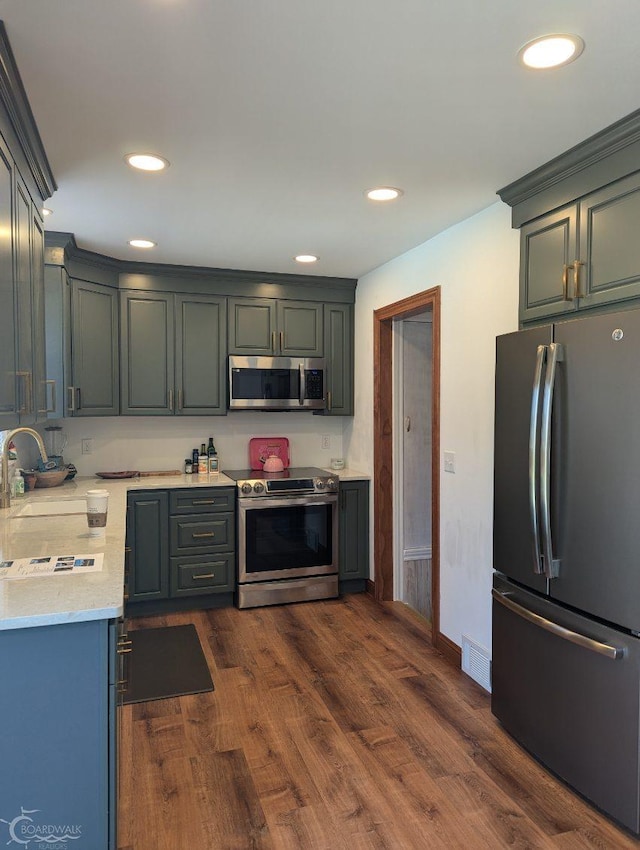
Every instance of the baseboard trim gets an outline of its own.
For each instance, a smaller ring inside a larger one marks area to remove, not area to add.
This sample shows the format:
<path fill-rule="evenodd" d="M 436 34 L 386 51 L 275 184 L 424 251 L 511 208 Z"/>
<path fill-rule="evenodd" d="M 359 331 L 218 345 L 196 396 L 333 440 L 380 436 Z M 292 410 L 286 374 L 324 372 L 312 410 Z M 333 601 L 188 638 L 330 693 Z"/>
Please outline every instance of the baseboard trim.
<path fill-rule="evenodd" d="M 437 632 L 434 636 L 433 644 L 435 649 L 442 653 L 446 660 L 453 664 L 457 669 L 461 669 L 462 663 L 462 652 L 461 648 L 441 632 Z"/>
<path fill-rule="evenodd" d="M 374 597 L 375 597 L 375 582 L 370 579 L 366 579 L 366 585 L 365 589 L 368 594 Z"/>

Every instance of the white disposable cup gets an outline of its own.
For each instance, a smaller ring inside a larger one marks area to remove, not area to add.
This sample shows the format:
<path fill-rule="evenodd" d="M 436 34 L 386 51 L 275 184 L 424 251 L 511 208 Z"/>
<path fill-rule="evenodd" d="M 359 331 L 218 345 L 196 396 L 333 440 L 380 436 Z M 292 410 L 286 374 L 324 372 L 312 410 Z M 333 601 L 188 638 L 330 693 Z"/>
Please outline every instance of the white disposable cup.
<path fill-rule="evenodd" d="M 107 521 L 109 491 L 102 489 L 88 490 L 85 497 L 87 504 L 87 520 L 90 537 L 98 537 L 104 534 Z"/>
<path fill-rule="evenodd" d="M 343 458 L 331 458 L 330 464 L 332 469 L 337 470 L 341 470 L 345 468 L 345 462 Z"/>

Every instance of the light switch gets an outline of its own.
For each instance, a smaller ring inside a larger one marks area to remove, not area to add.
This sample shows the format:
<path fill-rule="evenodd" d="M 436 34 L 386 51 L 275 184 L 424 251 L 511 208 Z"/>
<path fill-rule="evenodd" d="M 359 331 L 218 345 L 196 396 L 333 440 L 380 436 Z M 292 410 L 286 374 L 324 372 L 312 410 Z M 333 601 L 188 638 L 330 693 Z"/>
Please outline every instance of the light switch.
<path fill-rule="evenodd" d="M 455 453 L 451 451 L 444 451 L 444 471 L 446 472 L 455 473 Z"/>

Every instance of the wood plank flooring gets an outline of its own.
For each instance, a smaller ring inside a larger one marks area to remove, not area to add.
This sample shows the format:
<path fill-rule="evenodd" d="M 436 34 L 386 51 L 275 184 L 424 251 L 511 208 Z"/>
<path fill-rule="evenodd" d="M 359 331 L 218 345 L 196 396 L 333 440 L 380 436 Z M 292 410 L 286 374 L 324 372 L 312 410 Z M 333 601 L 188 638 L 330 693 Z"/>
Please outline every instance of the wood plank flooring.
<path fill-rule="evenodd" d="M 640 847 L 640 842 L 608 821 L 540 767 L 503 732 L 491 714 L 488 695 L 430 647 L 428 627 L 399 603 L 380 605 L 364 593 L 330 601 L 248 610 L 224 609 L 139 619 L 130 628 L 195 622 L 215 683 L 215 692 L 124 707 L 121 714 L 119 850 L 417 850 L 524 848 L 576 850 Z"/>

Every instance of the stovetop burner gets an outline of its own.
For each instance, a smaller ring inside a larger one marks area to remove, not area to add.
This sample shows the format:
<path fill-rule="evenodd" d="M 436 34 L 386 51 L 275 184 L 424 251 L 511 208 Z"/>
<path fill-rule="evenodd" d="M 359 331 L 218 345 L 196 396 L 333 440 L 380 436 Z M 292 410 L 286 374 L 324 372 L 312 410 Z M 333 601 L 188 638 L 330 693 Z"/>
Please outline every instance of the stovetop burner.
<path fill-rule="evenodd" d="M 249 479 L 255 480 L 296 479 L 315 477 L 318 478 L 325 478 L 330 477 L 330 473 L 320 468 L 312 467 L 292 467 L 279 472 L 274 472 L 270 473 L 255 469 L 229 470 L 223 470 L 223 474 L 236 481 Z"/>

